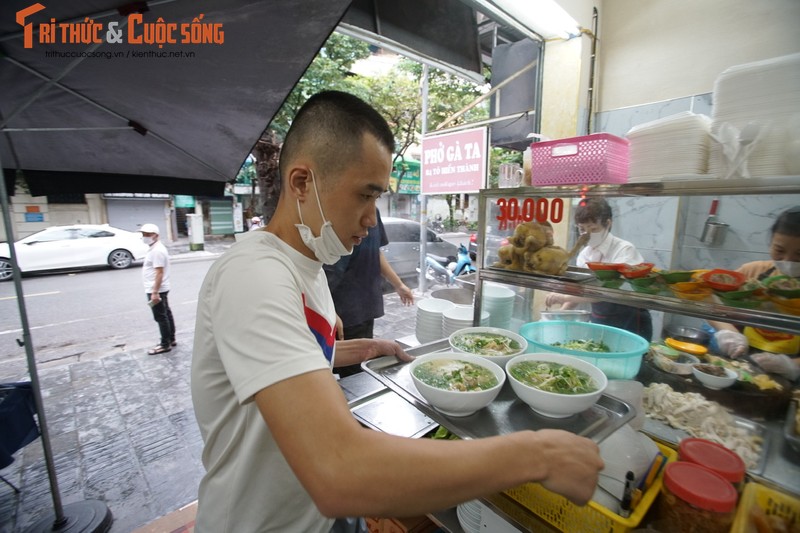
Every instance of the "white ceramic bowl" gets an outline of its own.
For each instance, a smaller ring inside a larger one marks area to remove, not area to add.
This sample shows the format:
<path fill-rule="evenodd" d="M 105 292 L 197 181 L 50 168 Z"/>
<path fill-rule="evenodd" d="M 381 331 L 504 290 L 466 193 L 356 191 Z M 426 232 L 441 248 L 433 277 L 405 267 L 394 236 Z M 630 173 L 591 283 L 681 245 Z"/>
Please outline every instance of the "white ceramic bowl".
<path fill-rule="evenodd" d="M 526 339 L 518 334 L 506 329 L 491 327 L 483 327 L 479 326 L 460 329 L 449 336 L 449 343 L 454 352 L 469 353 L 483 357 L 497 364 L 503 368 L 508 361 L 517 355 L 524 353 L 528 347 L 528 343 Z M 471 351 L 458 345 L 457 338 L 464 335 L 480 334 L 486 333 L 506 336 L 516 343 L 520 347 L 512 353 L 505 355 L 495 355 L 477 350 Z"/>
<path fill-rule="evenodd" d="M 729 387 L 735 383 L 739 375 L 734 371 L 728 368 L 722 367 L 716 367 L 725 371 L 725 376 L 715 376 L 702 371 L 697 367 L 707 366 L 711 366 L 709 365 L 696 364 L 692 366 L 692 372 L 695 378 L 701 382 L 706 388 L 717 390 Z"/>
<path fill-rule="evenodd" d="M 422 355 L 416 358 L 409 366 L 409 371 L 415 386 L 424 399 L 433 407 L 444 414 L 456 417 L 468 416 L 488 405 L 497 397 L 506 379 L 506 374 L 500 366 L 480 356 L 465 353 L 449 352 L 439 352 Z M 419 365 L 432 360 L 446 360 L 463 361 L 478 365 L 491 371 L 497 379 L 498 383 L 490 389 L 475 391 L 452 391 L 434 387 L 423 382 L 415 375 L 415 370 Z"/>
<path fill-rule="evenodd" d="M 506 365 L 507 375 L 513 390 L 519 398 L 537 412 L 548 417 L 563 418 L 582 412 L 595 404 L 607 386 L 608 380 L 604 372 L 597 367 L 583 360 L 563 354 L 549 353 L 525 353 L 512 358 Z M 598 387 L 595 392 L 580 394 L 562 394 L 544 391 L 523 383 L 514 377 L 512 373 L 514 365 L 526 361 L 535 361 L 559 363 L 573 367 L 586 373 L 594 380 Z"/>

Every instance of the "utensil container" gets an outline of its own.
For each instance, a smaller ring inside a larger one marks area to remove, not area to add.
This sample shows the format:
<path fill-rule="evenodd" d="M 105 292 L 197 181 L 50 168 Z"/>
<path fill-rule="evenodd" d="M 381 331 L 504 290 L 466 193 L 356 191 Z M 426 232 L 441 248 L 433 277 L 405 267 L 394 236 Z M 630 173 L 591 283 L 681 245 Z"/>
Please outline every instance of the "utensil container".
<path fill-rule="evenodd" d="M 717 246 L 722 244 L 730 224 L 719 222 L 706 222 L 701 241 L 705 244 L 711 246 Z"/>

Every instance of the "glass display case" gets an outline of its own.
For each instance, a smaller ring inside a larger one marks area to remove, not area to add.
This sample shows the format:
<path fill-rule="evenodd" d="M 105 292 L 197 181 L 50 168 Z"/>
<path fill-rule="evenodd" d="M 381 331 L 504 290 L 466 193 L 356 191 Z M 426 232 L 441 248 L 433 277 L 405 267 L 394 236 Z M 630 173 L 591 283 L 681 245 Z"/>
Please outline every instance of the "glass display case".
<path fill-rule="evenodd" d="M 714 179 L 675 179 L 658 182 L 615 185 L 532 187 L 481 190 L 479 211 L 478 270 L 475 293 L 476 320 L 482 310 L 499 311 L 501 320 L 491 325 L 517 330 L 522 323 L 538 320 L 544 304 L 538 293 L 554 292 L 644 308 L 676 315 L 716 320 L 791 333 L 800 332 L 800 316 L 779 308 L 768 300 L 744 307 L 738 303 L 731 305 L 712 293 L 699 300 L 678 298 L 665 283 L 644 291 L 625 280 L 609 282 L 598 279 L 592 271 L 571 266 L 562 272 L 532 271 L 519 261 L 503 265 L 500 256 L 507 250 L 515 231 L 522 223 L 534 221 L 551 226 L 555 244 L 568 251 L 579 250 L 572 209 L 581 199 L 599 196 L 607 199 L 615 211 L 611 233 L 633 243 L 648 262 L 663 270 L 734 269 L 749 261 L 768 258 L 771 225 L 777 215 L 786 209 L 800 205 L 800 176 L 781 176 L 772 178 L 724 180 Z M 711 204 L 717 211 L 713 218 L 721 228 L 713 238 L 703 235 Z M 661 330 L 654 327 L 654 339 Z M 569 263 L 575 265 L 573 254 Z"/>

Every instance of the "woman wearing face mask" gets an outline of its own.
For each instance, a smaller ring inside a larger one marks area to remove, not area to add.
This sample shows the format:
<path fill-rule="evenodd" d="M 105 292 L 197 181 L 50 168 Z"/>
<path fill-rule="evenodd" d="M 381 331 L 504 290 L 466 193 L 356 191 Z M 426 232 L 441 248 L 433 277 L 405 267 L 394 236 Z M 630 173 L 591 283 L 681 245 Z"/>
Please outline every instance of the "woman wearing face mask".
<path fill-rule="evenodd" d="M 800 279 L 800 205 L 785 211 L 776 219 L 770 230 L 769 260 L 752 261 L 741 266 L 738 271 L 746 275 L 748 279 L 763 280 L 774 275 L 786 275 Z M 753 328 L 745 328 L 743 333 L 734 325 L 722 322 L 709 321 L 710 325 L 716 329 L 713 342 L 720 353 L 735 358 L 745 355 L 751 345 L 760 350 L 771 340 L 764 337 L 775 337 L 771 333 Z M 767 371 L 781 374 L 792 380 L 800 376 L 800 360 L 793 360 L 785 354 L 763 352 L 751 355 L 752 359 Z M 785 334 L 777 348 L 796 356 L 800 343 L 800 337 Z"/>
<path fill-rule="evenodd" d="M 643 262 L 643 258 L 632 243 L 619 238 L 610 233 L 612 222 L 612 210 L 606 200 L 601 198 L 593 198 L 580 201 L 575 213 L 575 222 L 580 232 L 590 234 L 588 244 L 579 252 L 576 262 L 578 267 L 586 268 L 587 262 L 601 262 L 635 264 Z M 637 334 L 649 341 L 652 337 L 652 320 L 648 310 L 612 303 L 588 300 L 583 298 L 555 293 L 551 293 L 546 300 L 546 306 L 561 305 L 561 309 L 572 309 L 582 302 L 591 302 L 592 322 L 621 328 Z"/>

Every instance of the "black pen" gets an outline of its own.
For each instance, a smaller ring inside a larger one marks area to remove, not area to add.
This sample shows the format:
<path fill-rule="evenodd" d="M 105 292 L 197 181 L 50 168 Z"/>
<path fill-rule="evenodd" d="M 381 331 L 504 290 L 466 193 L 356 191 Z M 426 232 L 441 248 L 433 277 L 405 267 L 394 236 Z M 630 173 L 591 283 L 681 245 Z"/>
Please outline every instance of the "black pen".
<path fill-rule="evenodd" d="M 626 478 L 623 496 L 620 507 L 620 516 L 626 518 L 630 516 L 634 481 L 634 474 L 631 470 L 626 473 Z"/>

